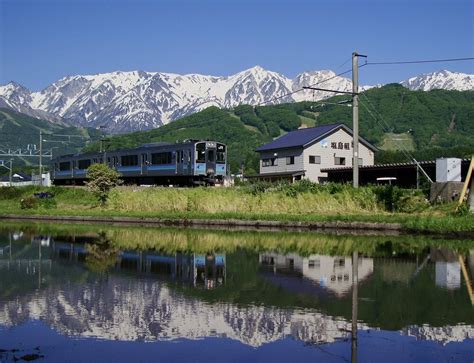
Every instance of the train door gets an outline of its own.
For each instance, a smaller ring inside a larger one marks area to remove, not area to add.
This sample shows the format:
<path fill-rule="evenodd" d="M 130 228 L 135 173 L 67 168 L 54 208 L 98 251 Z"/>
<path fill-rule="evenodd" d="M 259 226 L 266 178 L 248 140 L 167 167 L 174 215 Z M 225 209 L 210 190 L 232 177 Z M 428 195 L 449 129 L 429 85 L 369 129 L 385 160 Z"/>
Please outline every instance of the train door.
<path fill-rule="evenodd" d="M 209 170 L 213 175 L 215 172 L 215 166 L 216 156 L 216 152 L 215 148 L 208 148 L 206 152 L 206 172 L 207 174 Z"/>
<path fill-rule="evenodd" d="M 141 173 L 142 175 L 147 174 L 148 156 L 146 153 L 142 153 L 141 156 Z"/>
<path fill-rule="evenodd" d="M 182 175 L 183 173 L 183 165 L 184 153 L 182 150 L 178 150 L 177 152 L 176 150 L 176 171 L 178 175 Z"/>
<path fill-rule="evenodd" d="M 191 150 L 184 150 L 183 153 L 183 174 L 188 175 L 192 174 L 191 173 Z"/>
<path fill-rule="evenodd" d="M 113 156 L 113 168 L 117 169 L 119 165 L 118 156 Z"/>

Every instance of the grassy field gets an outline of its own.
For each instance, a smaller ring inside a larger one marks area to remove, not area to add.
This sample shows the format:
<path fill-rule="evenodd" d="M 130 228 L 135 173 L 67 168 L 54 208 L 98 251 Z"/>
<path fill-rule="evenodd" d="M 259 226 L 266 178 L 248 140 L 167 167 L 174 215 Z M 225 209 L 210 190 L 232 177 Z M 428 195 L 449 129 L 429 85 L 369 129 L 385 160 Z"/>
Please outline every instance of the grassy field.
<path fill-rule="evenodd" d="M 138 187 L 120 187 L 113 190 L 106 206 L 102 207 L 86 189 L 81 187 L 25 188 L 20 189 L 10 188 L 0 188 L 0 214 L 45 215 L 148 217 L 180 219 L 230 219 L 321 222 L 326 221 L 354 221 L 388 223 L 400 223 L 411 231 L 424 231 L 445 233 L 454 232 L 474 232 L 474 215 L 457 216 L 453 213 L 455 205 L 449 204 L 435 207 L 429 206 L 420 193 L 377 187 L 368 187 L 355 190 L 351 186 L 331 185 L 323 186 L 305 185 L 270 186 L 258 185 L 228 188 L 190 188 L 186 189 L 155 187 L 150 188 Z M 53 202 L 41 201 L 32 208 L 21 208 L 21 200 L 29 197 L 40 190 L 54 194 Z"/>
<path fill-rule="evenodd" d="M 384 137 L 380 149 L 385 150 L 406 150 L 411 151 L 415 150 L 415 144 L 412 136 L 408 133 L 395 134 L 393 133 L 387 133 Z"/>

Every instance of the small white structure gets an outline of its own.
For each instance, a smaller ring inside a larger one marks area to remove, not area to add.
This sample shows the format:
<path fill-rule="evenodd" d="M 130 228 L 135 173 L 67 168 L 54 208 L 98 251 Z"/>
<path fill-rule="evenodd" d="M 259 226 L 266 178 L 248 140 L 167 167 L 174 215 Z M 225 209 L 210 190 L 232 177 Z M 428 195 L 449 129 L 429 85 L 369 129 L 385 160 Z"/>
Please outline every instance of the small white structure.
<path fill-rule="evenodd" d="M 461 285 L 461 267 L 459 261 L 445 262 L 447 261 L 435 261 L 435 280 L 436 286 L 442 287 L 448 289 L 459 289 Z"/>
<path fill-rule="evenodd" d="M 305 178 L 318 183 L 324 181 L 327 176 L 321 169 L 352 166 L 353 152 L 353 139 L 352 130 L 343 124 L 339 123 L 330 125 L 299 129 L 288 133 L 263 146 L 259 147 L 256 151 L 260 153 L 260 173 L 257 178 L 272 180 L 279 179 L 287 179 L 292 181 Z M 361 137 L 359 143 L 359 165 L 374 165 L 374 153 L 377 149 Z"/>
<path fill-rule="evenodd" d="M 461 159 L 457 158 L 440 158 L 436 160 L 436 182 L 461 182 Z"/>
<path fill-rule="evenodd" d="M 44 172 L 41 176 L 41 180 L 40 181 L 39 175 L 32 175 L 32 183 L 33 185 L 37 185 L 48 186 L 48 187 L 52 185 L 51 180 L 51 176 L 49 172 L 45 173 Z"/>

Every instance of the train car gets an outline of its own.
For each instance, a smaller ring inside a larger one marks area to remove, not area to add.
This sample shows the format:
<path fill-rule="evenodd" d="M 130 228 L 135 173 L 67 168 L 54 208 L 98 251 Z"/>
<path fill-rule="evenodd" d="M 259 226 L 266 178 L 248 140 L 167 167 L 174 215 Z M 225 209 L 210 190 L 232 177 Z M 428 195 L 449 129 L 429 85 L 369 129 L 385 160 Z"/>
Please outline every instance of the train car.
<path fill-rule="evenodd" d="M 181 143 L 154 143 L 146 144 L 134 149 L 126 149 L 96 153 L 84 153 L 61 156 L 52 160 L 52 180 L 55 185 L 82 185 L 86 180 L 87 168 L 96 163 L 104 163 L 121 174 L 122 178 L 126 184 L 151 185 L 213 185 L 222 183 L 227 173 L 227 148 L 225 144 L 214 141 L 196 140 L 187 140 Z"/>

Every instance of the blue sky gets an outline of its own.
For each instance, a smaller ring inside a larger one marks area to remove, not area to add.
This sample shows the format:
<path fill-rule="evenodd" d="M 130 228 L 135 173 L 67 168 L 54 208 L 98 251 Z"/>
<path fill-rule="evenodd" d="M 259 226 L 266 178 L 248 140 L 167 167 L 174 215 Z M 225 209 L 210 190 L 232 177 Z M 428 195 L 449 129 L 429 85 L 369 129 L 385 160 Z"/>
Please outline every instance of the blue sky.
<path fill-rule="evenodd" d="M 474 2 L 470 0 L 321 0 L 252 0 L 239 1 L 229 0 L 150 1 L 140 0 L 0 0 L 0 85 L 13 80 L 33 90 L 40 90 L 63 76 L 74 74 L 91 74 L 121 70 L 136 70 L 227 75 L 258 65 L 291 77 L 305 70 L 331 69 L 339 72 L 350 68 L 349 58 L 354 49 L 369 56 L 369 61 L 402 60 L 474 56 Z M 420 73 L 444 69 L 474 74 L 474 62 L 457 63 L 395 66 L 375 66 L 362 68 L 360 76 L 362 85 L 398 81 Z"/>

